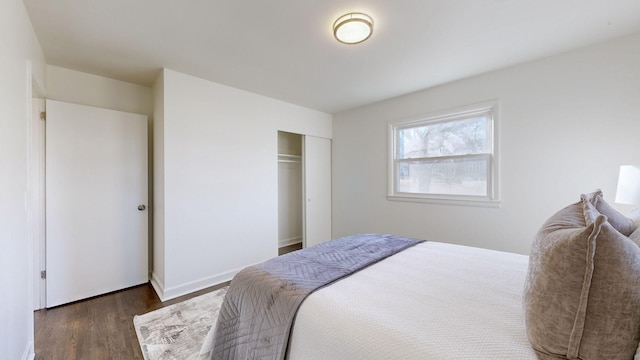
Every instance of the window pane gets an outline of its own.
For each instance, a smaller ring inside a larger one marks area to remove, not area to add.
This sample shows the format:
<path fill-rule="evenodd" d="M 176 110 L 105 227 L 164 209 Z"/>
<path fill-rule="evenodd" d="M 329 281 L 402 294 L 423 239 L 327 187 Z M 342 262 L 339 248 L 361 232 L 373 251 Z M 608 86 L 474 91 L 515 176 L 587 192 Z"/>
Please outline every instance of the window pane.
<path fill-rule="evenodd" d="M 402 159 L 419 158 L 439 156 L 462 155 L 488 153 L 487 132 L 487 120 L 486 116 L 478 116 L 478 117 L 428 124 L 410 128 L 399 129 L 397 141 L 398 146 L 397 153 L 397 158 Z"/>
<path fill-rule="evenodd" d="M 478 158 L 454 159 L 435 161 L 422 161 L 398 162 L 398 177 L 396 182 L 397 192 L 449 195 L 487 196 L 487 172 L 489 159 L 485 157 Z"/>

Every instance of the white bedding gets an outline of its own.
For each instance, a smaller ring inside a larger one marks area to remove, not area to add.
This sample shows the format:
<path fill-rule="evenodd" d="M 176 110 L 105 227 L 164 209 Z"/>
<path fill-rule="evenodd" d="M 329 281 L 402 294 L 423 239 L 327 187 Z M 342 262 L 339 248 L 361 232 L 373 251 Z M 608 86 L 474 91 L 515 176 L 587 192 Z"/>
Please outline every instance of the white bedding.
<path fill-rule="evenodd" d="M 526 338 L 522 295 L 528 260 L 527 256 L 436 242 L 426 242 L 403 251 L 332 285 L 319 290 L 309 296 L 299 309 L 291 335 L 289 360 L 348 360 L 454 359 L 537 359 Z"/>

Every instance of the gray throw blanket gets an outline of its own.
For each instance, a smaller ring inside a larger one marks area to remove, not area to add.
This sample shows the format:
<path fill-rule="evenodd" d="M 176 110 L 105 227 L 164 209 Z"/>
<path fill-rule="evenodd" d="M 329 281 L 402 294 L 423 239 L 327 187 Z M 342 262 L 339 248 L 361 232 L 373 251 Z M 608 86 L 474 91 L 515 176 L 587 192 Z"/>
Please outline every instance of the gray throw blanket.
<path fill-rule="evenodd" d="M 306 297 L 316 290 L 396 253 L 424 241 L 390 235 L 366 234 L 346 237 L 287 254 L 244 269 L 237 274 L 232 281 L 221 309 L 214 333 L 214 343 L 210 359 L 219 360 L 285 359 L 290 333 L 298 308 Z"/>

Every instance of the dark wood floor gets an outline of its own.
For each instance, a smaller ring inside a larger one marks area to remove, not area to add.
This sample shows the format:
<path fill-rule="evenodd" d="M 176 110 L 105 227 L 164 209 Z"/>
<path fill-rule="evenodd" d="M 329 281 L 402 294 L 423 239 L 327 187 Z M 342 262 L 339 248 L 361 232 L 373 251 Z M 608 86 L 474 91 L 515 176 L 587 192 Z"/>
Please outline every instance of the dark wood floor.
<path fill-rule="evenodd" d="M 133 316 L 146 313 L 214 290 L 229 284 L 226 283 L 165 302 L 161 302 L 150 284 L 146 284 L 58 307 L 35 311 L 35 344 L 36 360 L 71 360 L 76 359 L 107 360 L 128 360 L 143 359 L 133 324 Z"/>
<path fill-rule="evenodd" d="M 165 302 L 161 302 L 150 284 L 146 284 L 58 307 L 35 311 L 35 360 L 130 360 L 143 359 L 133 324 L 133 316 L 149 312 L 214 290 L 229 284 L 225 283 Z M 300 248 L 300 244 L 279 249 L 280 255 Z"/>
<path fill-rule="evenodd" d="M 297 243 L 295 244 L 279 248 L 279 255 L 282 255 L 286 253 L 294 251 L 299 250 L 302 248 L 302 244 L 301 243 Z"/>

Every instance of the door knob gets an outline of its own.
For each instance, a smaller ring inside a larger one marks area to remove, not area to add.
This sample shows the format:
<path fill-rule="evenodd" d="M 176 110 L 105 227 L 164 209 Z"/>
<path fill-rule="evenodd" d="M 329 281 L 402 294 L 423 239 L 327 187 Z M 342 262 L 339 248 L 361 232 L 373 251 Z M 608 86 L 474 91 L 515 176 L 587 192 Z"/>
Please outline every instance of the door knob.
<path fill-rule="evenodd" d="M 139 211 L 144 211 L 146 208 L 146 206 L 144 205 L 139 205 L 138 208 Z"/>

